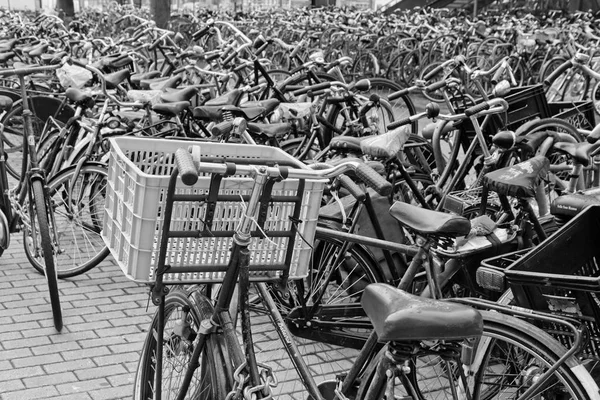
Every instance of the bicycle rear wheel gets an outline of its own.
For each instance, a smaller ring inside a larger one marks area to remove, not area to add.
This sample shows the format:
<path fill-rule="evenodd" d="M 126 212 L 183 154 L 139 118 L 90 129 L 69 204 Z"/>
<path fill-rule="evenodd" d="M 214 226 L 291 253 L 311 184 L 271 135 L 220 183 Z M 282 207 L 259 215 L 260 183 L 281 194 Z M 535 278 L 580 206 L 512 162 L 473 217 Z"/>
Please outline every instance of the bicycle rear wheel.
<path fill-rule="evenodd" d="M 185 291 L 174 290 L 165 299 L 165 326 L 162 335 L 163 346 L 162 399 L 166 400 L 175 399 L 179 391 L 180 385 L 195 347 L 194 335 L 183 337 L 181 326 L 189 327 L 193 333 L 199 332 L 201 321 L 209 318 L 212 314 L 212 307 L 208 300 L 197 291 L 192 291 L 188 296 Z M 191 382 L 185 399 L 196 399 L 221 400 L 226 398 L 228 388 L 227 384 L 228 376 L 232 376 L 232 372 L 226 368 L 231 365 L 224 356 L 225 352 L 217 334 L 211 334 L 206 340 L 204 349 L 198 361 L 199 365 Z M 156 361 L 156 351 L 157 339 L 160 334 L 158 330 L 158 314 L 154 315 L 144 343 L 134 382 L 134 390 L 133 399 L 138 400 L 151 400 L 155 398 Z"/>
<path fill-rule="evenodd" d="M 404 381 L 412 384 L 415 397 L 411 397 L 405 385 L 399 384 L 393 385 L 393 393 L 396 398 L 434 399 L 438 400 L 467 398 L 465 385 L 460 381 L 460 370 L 465 372 L 469 392 L 474 400 L 516 400 L 566 353 L 566 349 L 547 334 L 533 325 L 511 316 L 488 311 L 481 311 L 484 321 L 482 337 L 474 347 L 475 354 L 472 363 L 463 350 L 462 358 L 468 363 L 463 364 L 460 354 L 453 359 L 432 354 L 411 358 L 410 362 L 411 368 Z M 572 357 L 562 364 L 538 390 L 533 398 L 540 399 L 592 399 L 592 390 L 598 390 L 589 373 Z M 366 377 L 362 380 L 357 399 L 363 399 L 367 388 L 375 387 L 380 390 L 379 398 L 386 398 L 386 391 L 390 392 L 390 386 L 380 380 L 374 381 L 374 368 L 368 368 Z"/>
<path fill-rule="evenodd" d="M 48 182 L 48 191 L 54 214 L 55 229 L 58 234 L 57 250 L 55 255 L 57 274 L 60 279 L 79 275 L 93 268 L 108 255 L 109 251 L 101 236 L 107 178 L 107 170 L 105 165 L 96 163 L 83 164 L 79 172 L 74 165 L 60 172 Z M 34 268 L 42 273 L 43 265 L 40 258 L 26 249 L 26 254 Z"/>
<path fill-rule="evenodd" d="M 36 260 L 43 261 L 42 268 L 47 280 L 54 324 L 57 331 L 61 331 L 63 326 L 61 305 L 59 295 L 56 269 L 49 222 L 53 218 L 49 218 L 43 183 L 38 180 L 31 181 L 30 204 L 30 225 L 25 227 L 24 232 L 25 238 L 24 243 L 25 250 L 37 255 Z"/>

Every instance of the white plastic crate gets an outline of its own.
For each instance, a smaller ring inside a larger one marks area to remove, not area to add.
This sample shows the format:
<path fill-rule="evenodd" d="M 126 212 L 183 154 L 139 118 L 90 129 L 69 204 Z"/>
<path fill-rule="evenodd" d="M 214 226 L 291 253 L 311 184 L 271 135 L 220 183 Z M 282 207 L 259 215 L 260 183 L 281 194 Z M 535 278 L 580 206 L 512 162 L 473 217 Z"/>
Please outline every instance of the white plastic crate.
<path fill-rule="evenodd" d="M 168 182 L 175 164 L 174 153 L 179 148 L 188 148 L 191 144 L 200 146 L 201 158 L 216 157 L 225 161 L 235 159 L 238 164 L 240 158 L 266 165 L 283 164 L 296 168 L 306 168 L 306 166 L 278 148 L 257 145 L 227 144 L 159 139 L 122 137 L 110 139 L 111 146 L 102 237 L 127 278 L 140 282 L 153 282 L 155 267 L 158 261 L 159 247 Z M 231 237 L 201 237 L 197 238 L 170 238 L 165 263 L 171 266 L 203 265 L 197 272 L 165 274 L 164 282 L 220 282 L 224 275 L 223 267 L 227 265 L 233 241 Z M 306 180 L 297 229 L 289 271 L 290 279 L 302 278 L 307 275 L 318 215 L 325 180 Z M 254 236 L 251 246 L 251 280 L 271 280 L 281 275 L 282 270 L 272 271 L 267 267 L 284 264 L 289 238 L 283 237 L 259 238 Z M 203 230 L 206 204 L 197 202 L 175 202 L 170 230 Z M 218 201 L 211 227 L 214 231 L 235 230 L 244 210 L 244 203 L 236 201 Z M 294 204 L 287 202 L 272 202 L 264 226 L 265 231 L 291 231 L 293 222 L 290 218 L 294 210 Z M 250 195 L 253 179 L 242 176 L 224 177 L 219 193 L 239 196 Z M 209 192 L 210 176 L 201 176 L 195 186 L 186 186 L 179 179 L 175 193 L 204 194 Z M 288 179 L 274 184 L 272 196 L 294 196 L 300 181 Z"/>

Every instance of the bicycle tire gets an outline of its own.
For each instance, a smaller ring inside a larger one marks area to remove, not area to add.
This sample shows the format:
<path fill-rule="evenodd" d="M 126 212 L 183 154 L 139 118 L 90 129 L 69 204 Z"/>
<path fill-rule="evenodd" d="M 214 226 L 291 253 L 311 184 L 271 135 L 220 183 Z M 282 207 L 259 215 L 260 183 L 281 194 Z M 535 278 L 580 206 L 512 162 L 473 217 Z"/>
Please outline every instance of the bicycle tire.
<path fill-rule="evenodd" d="M 89 162 L 83 165 L 79 171 L 77 179 L 73 181 L 76 171 L 76 166 L 72 166 L 61 171 L 48 182 L 48 191 L 53 207 L 57 233 L 60 232 L 58 245 L 60 249 L 55 256 L 57 261 L 57 276 L 62 279 L 83 274 L 97 265 L 110 253 L 101 236 L 102 222 L 104 210 L 104 196 L 108 172 L 105 164 Z M 41 272 L 43 267 L 38 258 L 26 250 L 26 255 L 35 269 Z M 68 204 L 68 191 L 71 190 L 71 205 Z"/>
<path fill-rule="evenodd" d="M 364 52 L 358 56 L 357 56 L 351 68 L 351 76 L 353 81 L 358 81 L 361 77 L 368 78 L 373 78 L 379 75 L 380 71 L 379 63 L 377 59 L 373 53 L 369 52 Z"/>
<path fill-rule="evenodd" d="M 457 368 L 467 368 L 466 376 L 473 400 L 518 399 L 518 393 L 526 388 L 529 383 L 558 362 L 566 350 L 554 339 L 543 331 L 533 325 L 514 317 L 484 310 L 480 311 L 483 318 L 483 336 L 474 347 L 475 356 L 472 362 L 467 364 L 457 363 L 447 364 L 430 355 L 423 356 L 422 360 L 415 357 L 410 360 L 411 370 L 408 378 L 413 385 L 417 399 L 454 399 L 451 388 L 461 389 L 464 393 L 464 385 L 458 381 Z M 566 398 L 588 400 L 592 398 L 592 390 L 599 390 L 583 366 L 579 366 L 575 358 L 571 357 L 555 371 L 551 379 L 554 384 L 541 388 L 550 399 L 564 397 L 551 397 L 556 393 L 571 396 Z M 367 388 L 372 387 L 381 394 L 377 398 L 385 398 L 385 391 L 389 389 L 384 382 L 373 382 L 374 367 L 370 367 L 361 381 L 356 400 L 363 399 Z M 405 391 L 397 386 L 393 395 L 402 396 Z M 507 354 L 506 360 L 500 358 L 503 354 Z M 513 374 L 502 375 L 505 371 Z M 372 366 L 378 361 L 374 359 Z"/>
<path fill-rule="evenodd" d="M 416 114 L 416 108 L 413 101 L 410 96 L 406 95 L 400 97 L 392 101 L 389 100 L 389 95 L 402 89 L 400 85 L 390 79 L 379 77 L 370 78 L 371 88 L 369 93 L 375 93 L 387 100 L 391 105 L 395 120 L 401 120 Z M 418 132 L 418 121 L 414 121 L 411 125 L 412 132 L 414 133 Z"/>
<path fill-rule="evenodd" d="M 198 332 L 201 322 L 211 317 L 213 308 L 208 299 L 195 290 L 190 293 L 178 290 L 174 290 L 165 297 L 165 327 L 163 333 L 163 382 L 162 399 L 167 400 L 174 399 L 179 389 L 178 385 L 186 371 L 185 367 L 189 361 L 194 347 L 194 341 L 183 338 L 175 333 L 174 329 L 179 321 L 185 318 L 194 332 Z M 214 333 L 207 337 L 199 362 L 200 366 L 196 372 L 188 390 L 189 398 L 199 398 L 215 400 L 224 399 L 230 389 L 229 378 L 233 372 L 230 361 L 225 357 L 226 351 L 218 334 Z M 133 400 L 154 400 L 154 391 L 158 314 L 158 310 L 154 316 L 144 342 L 134 381 Z M 179 379 L 171 379 L 178 374 Z"/>
<path fill-rule="evenodd" d="M 2 117 L 1 121 L 4 125 L 4 134 L 3 138 L 7 159 L 6 165 L 8 173 L 16 179 L 21 179 L 23 156 L 23 120 L 22 116 L 23 108 L 21 102 L 15 102 L 12 109 Z M 46 122 L 50 116 L 55 116 L 58 121 L 65 123 L 74 115 L 75 111 L 71 106 L 65 105 L 60 112 L 61 100 L 50 97 L 34 96 L 30 98 L 32 114 L 32 123 L 36 139 L 39 139 L 40 135 L 44 128 Z"/>
<path fill-rule="evenodd" d="M 322 128 L 323 144 L 321 147 L 327 146 L 337 132 L 343 132 L 348 128 L 353 129 L 354 123 L 354 119 L 359 117 L 355 115 L 348 122 L 342 112 L 344 105 L 336 104 L 332 104 L 329 108 L 326 118 L 328 124 L 324 124 Z M 371 129 L 372 134 L 379 134 L 387 132 L 387 126 L 396 119 L 392 107 L 386 100 L 378 102 L 378 105 L 370 109 L 365 116 L 368 126 L 366 127 Z M 357 136 L 352 134 L 349 136 Z"/>
<path fill-rule="evenodd" d="M 24 240 L 26 252 L 30 246 L 36 246 L 36 252 L 41 250 L 44 263 L 42 267 L 47 281 L 53 317 L 54 325 L 57 331 L 61 331 L 63 327 L 62 312 L 58 287 L 58 281 L 50 230 L 50 222 L 53 218 L 49 218 L 46 198 L 42 181 L 38 180 L 32 180 L 31 185 L 30 200 L 32 201 L 31 224 L 32 229 L 36 231 L 35 237 L 39 239 L 39 243 L 33 243 L 33 235 L 30 240 Z M 27 235 L 29 229 L 24 229 L 24 235 Z M 42 249 L 37 249 L 38 245 Z"/>

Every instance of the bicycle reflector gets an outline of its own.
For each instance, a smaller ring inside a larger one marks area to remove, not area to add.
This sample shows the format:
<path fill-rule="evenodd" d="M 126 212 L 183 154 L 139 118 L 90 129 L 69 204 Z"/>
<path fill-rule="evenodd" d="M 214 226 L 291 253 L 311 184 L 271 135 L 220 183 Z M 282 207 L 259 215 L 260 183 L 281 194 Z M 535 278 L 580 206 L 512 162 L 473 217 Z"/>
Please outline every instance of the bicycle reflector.
<path fill-rule="evenodd" d="M 496 268 L 482 266 L 477 269 L 476 274 L 476 281 L 482 288 L 496 292 L 504 292 L 507 286 L 505 277 L 504 272 Z"/>

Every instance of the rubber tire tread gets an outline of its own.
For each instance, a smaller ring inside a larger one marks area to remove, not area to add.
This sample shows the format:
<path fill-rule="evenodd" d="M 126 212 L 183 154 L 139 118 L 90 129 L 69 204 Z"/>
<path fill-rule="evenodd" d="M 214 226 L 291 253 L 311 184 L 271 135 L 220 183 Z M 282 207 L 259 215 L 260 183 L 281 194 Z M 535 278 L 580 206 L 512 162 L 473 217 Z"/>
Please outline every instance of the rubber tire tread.
<path fill-rule="evenodd" d="M 229 353 L 223 348 L 223 342 L 218 333 L 213 333 L 207 337 L 204 350 L 199 362 L 203 362 L 203 357 L 207 356 L 207 362 L 213 366 L 206 371 L 211 375 L 211 380 L 215 383 L 214 388 L 215 397 L 205 398 L 209 400 L 220 400 L 225 398 L 232 385 L 228 384 L 229 379 L 227 369 L 233 370 L 230 362 L 224 355 Z M 173 290 L 164 298 L 165 304 L 165 326 L 169 315 L 170 309 L 178 306 L 189 307 L 196 324 L 211 317 L 213 312 L 213 308 L 208 299 L 195 290 L 189 291 Z M 145 377 L 154 367 L 152 350 L 156 347 L 155 332 L 158 321 L 158 308 L 149 327 L 143 346 L 134 381 L 134 387 L 133 400 L 153 400 L 154 393 L 144 393 L 148 390 L 141 387 L 141 383 L 149 380 Z M 151 381 L 154 382 L 154 376 Z"/>
<path fill-rule="evenodd" d="M 31 183 L 31 193 L 35 202 L 36 223 L 39 229 L 37 233 L 40 237 L 45 265 L 44 272 L 47 280 L 55 329 L 60 332 L 63 327 L 62 313 L 58 288 L 58 282 L 54 260 L 52 242 L 51 238 L 48 214 L 46 203 L 44 187 L 42 182 L 34 179 Z M 35 218 L 32 214 L 31 219 Z"/>

